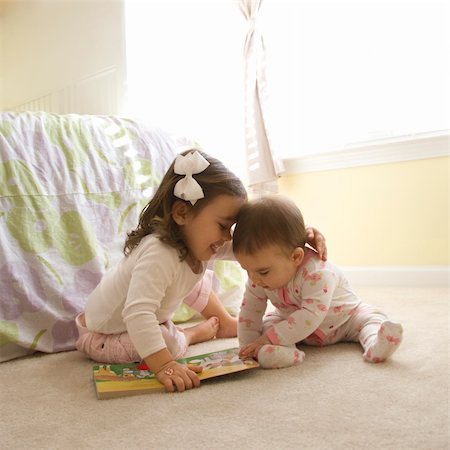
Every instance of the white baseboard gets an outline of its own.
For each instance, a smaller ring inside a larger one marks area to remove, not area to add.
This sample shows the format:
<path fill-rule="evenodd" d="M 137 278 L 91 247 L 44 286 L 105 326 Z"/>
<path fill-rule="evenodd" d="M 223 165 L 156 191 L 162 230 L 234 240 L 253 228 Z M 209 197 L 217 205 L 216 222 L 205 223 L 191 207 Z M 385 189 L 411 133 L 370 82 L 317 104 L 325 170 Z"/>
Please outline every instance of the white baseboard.
<path fill-rule="evenodd" d="M 430 288 L 434 287 L 445 288 L 449 288 L 450 282 L 450 270 L 449 266 L 392 266 L 376 267 L 344 266 L 342 269 L 352 285 L 357 286 L 392 287 L 426 287 Z"/>

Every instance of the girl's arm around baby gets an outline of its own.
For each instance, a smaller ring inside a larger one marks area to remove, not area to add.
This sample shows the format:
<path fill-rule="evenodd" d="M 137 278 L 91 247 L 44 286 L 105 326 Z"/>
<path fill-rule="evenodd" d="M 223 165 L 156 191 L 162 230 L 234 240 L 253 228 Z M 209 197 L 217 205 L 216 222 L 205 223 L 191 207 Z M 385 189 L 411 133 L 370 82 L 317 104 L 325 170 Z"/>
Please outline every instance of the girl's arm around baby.
<path fill-rule="evenodd" d="M 319 256 L 323 261 L 327 261 L 327 253 L 326 240 L 324 236 L 320 231 L 313 227 L 307 227 L 306 230 L 307 236 L 306 243 L 316 250 Z M 224 260 L 236 260 L 232 248 L 232 242 L 228 241 L 221 247 L 213 259 Z"/>

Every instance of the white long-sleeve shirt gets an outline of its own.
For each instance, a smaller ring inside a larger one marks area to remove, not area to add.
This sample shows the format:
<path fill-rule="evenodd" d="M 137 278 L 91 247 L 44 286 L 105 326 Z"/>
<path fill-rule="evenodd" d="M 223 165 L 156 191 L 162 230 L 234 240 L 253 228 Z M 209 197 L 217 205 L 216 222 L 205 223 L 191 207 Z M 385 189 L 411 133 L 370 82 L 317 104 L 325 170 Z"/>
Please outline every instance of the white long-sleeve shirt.
<path fill-rule="evenodd" d="M 342 271 L 335 265 L 329 261 L 323 262 L 314 251 L 306 248 L 304 260 L 293 277 L 284 288 L 269 290 L 257 286 L 249 280 L 246 289 L 240 312 L 238 330 L 239 342 L 241 346 L 251 343 L 263 333 L 263 317 L 269 300 L 276 309 L 277 314 L 282 320 L 272 326 L 266 331 L 266 335 L 273 344 L 286 346 L 294 344 L 308 338 L 314 339 L 318 344 L 338 327 L 344 324 L 362 301 L 352 291 Z"/>
<path fill-rule="evenodd" d="M 105 274 L 99 284 L 88 297 L 85 309 L 86 326 L 91 331 L 107 334 L 117 334 L 127 331 L 139 355 L 143 358 L 166 347 L 159 325 L 171 319 L 183 300 L 192 290 L 198 281 L 202 278 L 207 267 L 207 262 L 202 262 L 202 267 L 199 273 L 193 273 L 188 263 L 180 261 L 178 251 L 172 247 L 163 243 L 155 235 L 148 235 L 142 239 L 140 243 L 127 257 L 123 257 L 119 263 Z M 234 259 L 230 243 L 226 243 L 214 257 L 218 259 Z"/>

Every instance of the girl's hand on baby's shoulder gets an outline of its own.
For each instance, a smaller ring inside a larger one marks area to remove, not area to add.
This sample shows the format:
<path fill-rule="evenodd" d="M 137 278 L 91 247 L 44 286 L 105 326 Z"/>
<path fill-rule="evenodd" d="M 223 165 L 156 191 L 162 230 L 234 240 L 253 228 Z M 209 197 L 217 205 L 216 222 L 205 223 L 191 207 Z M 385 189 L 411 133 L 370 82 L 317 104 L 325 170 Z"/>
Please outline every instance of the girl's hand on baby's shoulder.
<path fill-rule="evenodd" d="M 166 392 L 172 392 L 177 391 L 182 392 L 188 389 L 200 386 L 200 380 L 195 372 L 202 372 L 202 366 L 189 366 L 177 363 L 176 361 L 171 361 L 162 367 L 156 372 L 156 378 L 164 385 Z"/>
<path fill-rule="evenodd" d="M 306 227 L 307 239 L 307 243 L 316 250 L 319 256 L 323 261 L 327 261 L 327 253 L 326 240 L 322 233 L 315 228 L 311 227 Z"/>

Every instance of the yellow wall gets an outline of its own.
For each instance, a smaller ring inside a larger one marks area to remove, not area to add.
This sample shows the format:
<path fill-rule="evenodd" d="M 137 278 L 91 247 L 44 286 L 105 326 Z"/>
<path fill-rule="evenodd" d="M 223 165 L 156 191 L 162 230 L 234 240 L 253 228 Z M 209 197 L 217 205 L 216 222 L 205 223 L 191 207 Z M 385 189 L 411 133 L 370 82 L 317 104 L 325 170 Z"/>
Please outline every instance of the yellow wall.
<path fill-rule="evenodd" d="M 421 266 L 449 264 L 449 178 L 450 158 L 442 157 L 431 159 L 360 167 L 284 176 L 280 180 L 280 193 L 290 196 L 302 210 L 306 223 L 319 229 L 326 236 L 330 259 L 341 265 L 352 266 Z"/>
<path fill-rule="evenodd" d="M 122 70 L 125 63 L 123 20 L 123 0 L 107 1 L 48 1 L 44 0 L 24 1 L 8 1 L 4 2 L 0 2 L 0 109 L 9 109 L 56 91 L 112 66 Z"/>

